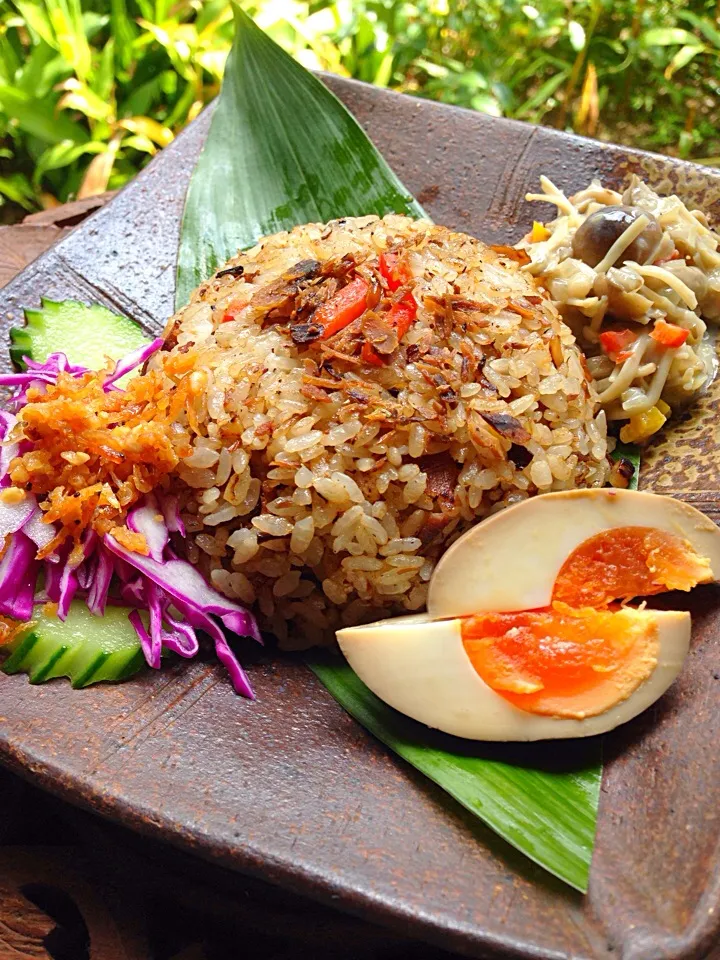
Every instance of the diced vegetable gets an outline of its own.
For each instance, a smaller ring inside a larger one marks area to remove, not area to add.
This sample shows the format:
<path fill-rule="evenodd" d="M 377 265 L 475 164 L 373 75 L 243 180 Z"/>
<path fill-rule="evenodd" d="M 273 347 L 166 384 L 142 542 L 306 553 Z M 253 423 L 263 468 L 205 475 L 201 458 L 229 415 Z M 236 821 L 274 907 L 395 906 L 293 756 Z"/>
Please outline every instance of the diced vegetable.
<path fill-rule="evenodd" d="M 109 607 L 101 621 L 93 617 L 83 601 L 75 601 L 71 606 L 66 620 L 62 621 L 44 611 L 41 606 L 36 607 L 32 621 L 23 628 L 6 648 L 10 655 L 1 668 L 5 674 L 28 673 L 31 684 L 38 684 L 54 678 L 67 677 L 74 688 L 80 688 L 102 681 L 120 681 L 138 672 L 144 664 L 144 658 L 138 638 L 127 617 L 127 608 Z"/>
<path fill-rule="evenodd" d="M 224 323 L 234 321 L 243 309 L 247 308 L 248 302 L 246 297 L 234 297 L 228 304 L 223 312 L 222 321 Z"/>
<path fill-rule="evenodd" d="M 653 261 L 653 265 L 661 265 L 665 263 L 679 259 L 681 259 L 681 255 L 679 251 L 675 248 L 670 255 Z"/>
<path fill-rule="evenodd" d="M 600 334 L 599 338 L 602 349 L 610 358 L 616 362 L 622 362 L 629 357 L 629 353 L 628 348 L 634 343 L 637 338 L 637 334 L 628 328 L 619 330 L 607 330 Z"/>
<path fill-rule="evenodd" d="M 668 348 L 677 348 L 683 345 L 689 337 L 689 330 L 668 322 L 663 319 L 658 319 L 655 324 L 650 336 L 663 347 Z"/>
<path fill-rule="evenodd" d="M 361 351 L 361 359 L 368 364 L 379 367 L 384 366 L 385 361 L 375 349 L 372 344 L 366 341 L 363 345 Z"/>
<path fill-rule="evenodd" d="M 413 275 L 409 264 L 405 255 L 400 252 L 394 251 L 388 251 L 380 255 L 379 260 L 379 269 L 391 292 L 396 291 L 399 287 L 412 281 Z"/>
<path fill-rule="evenodd" d="M 407 292 L 402 298 L 391 306 L 387 314 L 387 320 L 396 330 L 398 342 L 405 335 L 416 318 L 417 312 L 417 303 L 411 293 Z M 379 367 L 384 366 L 389 358 L 380 354 L 371 343 L 366 341 L 361 348 L 361 359 L 366 363 Z"/>
<path fill-rule="evenodd" d="M 400 301 L 393 304 L 389 312 L 389 320 L 397 329 L 398 340 L 402 340 L 403 336 L 405 335 L 416 318 L 418 306 L 412 294 L 408 292 Z"/>
<path fill-rule="evenodd" d="M 536 243 L 547 240 L 551 235 L 550 231 L 539 221 L 533 221 L 533 226 L 530 235 L 530 242 Z"/>
<path fill-rule="evenodd" d="M 667 416 L 662 413 L 658 406 L 654 406 L 646 412 L 632 416 L 627 424 L 620 429 L 620 438 L 623 443 L 632 443 L 644 441 L 661 429 L 667 420 Z"/>
<path fill-rule="evenodd" d="M 370 291 L 370 283 L 362 277 L 357 277 L 348 284 L 337 294 L 318 308 L 312 319 L 312 325 L 321 328 L 320 339 L 327 339 L 339 332 L 362 315 L 367 306 L 367 298 Z"/>

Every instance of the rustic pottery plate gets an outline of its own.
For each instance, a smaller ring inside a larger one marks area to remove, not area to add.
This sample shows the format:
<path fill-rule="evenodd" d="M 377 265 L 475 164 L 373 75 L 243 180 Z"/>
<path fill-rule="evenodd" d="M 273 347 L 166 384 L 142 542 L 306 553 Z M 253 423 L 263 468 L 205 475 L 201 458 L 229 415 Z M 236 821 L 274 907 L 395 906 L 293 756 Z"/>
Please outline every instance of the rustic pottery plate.
<path fill-rule="evenodd" d="M 10 767 L 78 804 L 211 860 L 472 956 L 644 960 L 708 957 L 720 929 L 720 708 L 720 589 L 705 586 L 691 599 L 695 625 L 692 657 L 677 684 L 652 710 L 608 739 L 597 845 L 588 896 L 577 895 L 520 856 L 355 725 L 299 661 L 266 657 L 249 666 L 259 701 L 253 704 L 236 696 L 219 668 L 199 662 L 141 677 L 124 685 L 73 692 L 64 681 L 32 688 L 23 677 L 0 677 L 0 759 Z M 720 172 L 382 91 L 349 81 L 327 78 L 402 179 L 437 222 L 497 242 L 511 242 L 528 228 L 532 214 L 523 196 L 544 172 L 563 188 L 573 191 L 596 175 L 615 186 L 636 171 L 661 191 L 674 191 L 720 220 Z M 175 261 L 183 196 L 210 119 L 207 112 L 118 197 L 46 253 L 0 293 L 2 335 L 44 296 L 101 302 L 134 318 L 155 334 L 172 311 Z M 687 499 L 717 520 L 720 480 L 716 422 L 720 390 L 717 386 L 647 455 L 641 486 Z"/>

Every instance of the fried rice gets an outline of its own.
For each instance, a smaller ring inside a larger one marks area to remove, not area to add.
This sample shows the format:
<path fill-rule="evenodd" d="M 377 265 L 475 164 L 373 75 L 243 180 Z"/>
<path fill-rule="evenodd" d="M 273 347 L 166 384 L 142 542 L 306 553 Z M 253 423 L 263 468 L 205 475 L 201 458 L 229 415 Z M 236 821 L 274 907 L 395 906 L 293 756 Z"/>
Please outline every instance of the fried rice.
<path fill-rule="evenodd" d="M 610 472 L 605 417 L 572 334 L 534 278 L 521 271 L 513 249 L 491 248 L 469 236 L 401 216 L 368 217 L 301 226 L 267 238 L 229 262 L 194 293 L 190 303 L 167 324 L 165 349 L 151 360 L 150 369 L 166 376 L 170 390 L 182 382 L 186 404 L 172 425 L 174 448 L 183 452 L 169 489 L 179 497 L 187 534 L 183 549 L 222 593 L 253 606 L 263 626 L 288 645 L 303 645 L 331 637 L 337 627 L 376 617 L 379 608 L 397 612 L 422 609 L 434 564 L 449 543 L 478 519 L 539 492 L 604 485 Z M 335 333 L 317 324 L 353 282 L 368 291 L 367 309 Z M 389 282 L 382 257 L 405 266 L 397 283 Z M 409 295 L 414 302 L 412 322 L 397 324 Z"/>

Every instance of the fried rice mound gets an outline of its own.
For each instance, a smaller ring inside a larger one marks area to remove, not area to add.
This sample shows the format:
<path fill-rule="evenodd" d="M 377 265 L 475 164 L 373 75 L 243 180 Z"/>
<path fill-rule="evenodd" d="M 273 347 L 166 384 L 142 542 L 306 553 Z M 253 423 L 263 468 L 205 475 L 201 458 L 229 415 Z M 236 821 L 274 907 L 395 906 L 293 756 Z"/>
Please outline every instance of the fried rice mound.
<path fill-rule="evenodd" d="M 535 280 L 520 270 L 512 249 L 490 247 L 467 235 L 401 216 L 367 217 L 303 226 L 266 238 L 228 263 L 194 293 L 191 302 L 168 322 L 165 348 L 150 363 L 172 386 L 182 383 L 186 404 L 173 425 L 175 447 L 186 452 L 172 478 L 188 533 L 183 549 L 219 590 L 254 607 L 262 626 L 293 647 L 324 641 L 340 626 L 423 607 L 433 566 L 449 543 L 480 518 L 537 493 L 605 484 L 609 471 L 605 421 L 573 336 Z"/>

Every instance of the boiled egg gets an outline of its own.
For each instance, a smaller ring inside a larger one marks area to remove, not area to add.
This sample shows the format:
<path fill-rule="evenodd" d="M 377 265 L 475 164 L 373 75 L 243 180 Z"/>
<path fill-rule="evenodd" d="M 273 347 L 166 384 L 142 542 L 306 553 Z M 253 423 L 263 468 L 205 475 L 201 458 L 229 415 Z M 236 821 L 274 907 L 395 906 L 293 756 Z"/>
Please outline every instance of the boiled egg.
<path fill-rule="evenodd" d="M 673 589 L 688 590 L 697 584 L 720 579 L 720 530 L 709 518 L 687 503 L 655 494 L 627 490 L 593 489 L 544 494 L 507 509 L 471 528 L 451 546 L 438 563 L 428 589 L 428 614 L 434 619 L 475 614 L 479 612 L 528 610 L 547 606 L 553 597 L 570 602 L 574 579 L 586 584 L 577 603 L 594 606 L 613 600 L 645 596 Z M 560 574 L 566 583 L 559 594 L 554 591 Z"/>
<path fill-rule="evenodd" d="M 402 617 L 338 631 L 338 643 L 350 666 L 380 699 L 413 719 L 450 734 L 474 740 L 526 741 L 590 736 L 610 730 L 640 714 L 666 691 L 679 672 L 689 648 L 691 621 L 687 612 L 626 610 L 608 616 L 622 619 L 618 626 L 632 632 L 626 649 L 619 650 L 617 667 L 597 675 L 597 688 L 592 675 L 597 664 L 587 663 L 590 680 L 571 681 L 569 696 L 558 695 L 558 683 L 543 705 L 533 682 L 523 674 L 502 689 L 497 684 L 498 669 L 481 669 L 481 657 L 473 655 L 463 634 L 463 619 L 435 620 Z M 520 687 L 525 683 L 527 692 L 511 694 L 507 686 Z M 615 667 L 615 662 L 605 657 L 600 667 Z M 564 673 L 558 669 L 556 679 L 562 683 Z M 607 640 L 612 655 L 612 640 Z"/>
<path fill-rule="evenodd" d="M 720 530 L 699 511 L 671 498 L 631 491 L 591 490 L 543 495 L 506 510 L 470 529 L 443 555 L 429 586 L 428 613 L 342 630 L 337 634 L 340 648 L 359 677 L 384 701 L 414 719 L 457 736 L 485 740 L 531 740 L 588 736 L 605 732 L 635 717 L 659 698 L 678 675 L 689 648 L 691 625 L 689 613 L 620 606 L 619 601 L 669 590 L 685 590 L 720 577 Z"/>

